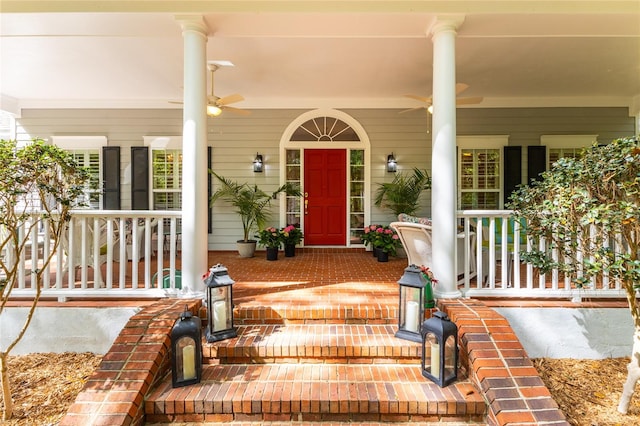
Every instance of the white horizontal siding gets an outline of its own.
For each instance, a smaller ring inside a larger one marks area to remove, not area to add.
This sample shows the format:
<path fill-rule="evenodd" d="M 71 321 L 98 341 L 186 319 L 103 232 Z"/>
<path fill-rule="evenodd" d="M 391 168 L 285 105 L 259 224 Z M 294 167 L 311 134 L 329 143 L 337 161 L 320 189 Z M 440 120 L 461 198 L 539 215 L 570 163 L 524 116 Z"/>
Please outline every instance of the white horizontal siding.
<path fill-rule="evenodd" d="M 54 135 L 103 135 L 107 137 L 109 146 L 121 146 L 121 196 L 123 209 L 130 209 L 130 147 L 143 145 L 143 136 L 181 135 L 182 131 L 182 109 L 50 109 L 25 110 L 17 122 L 17 140 L 29 140 L 36 137 L 46 139 Z M 544 134 L 598 134 L 600 142 L 605 143 L 615 138 L 634 134 L 634 121 L 626 108 L 464 108 L 457 111 L 457 135 L 509 134 L 509 144 L 523 146 L 523 182 L 526 175 L 526 145 L 540 145 L 540 136 Z M 265 191 L 274 191 L 280 183 L 279 168 L 279 144 L 284 131 L 292 121 L 307 110 L 262 109 L 253 111 L 248 117 L 226 114 L 208 120 L 208 143 L 213 149 L 213 169 L 229 179 L 259 184 Z M 415 167 L 426 169 L 431 175 L 431 134 L 427 132 L 428 122 L 425 109 L 399 115 L 398 109 L 348 109 L 343 111 L 355 118 L 367 132 L 371 145 L 371 173 L 370 190 L 373 201 L 379 183 L 392 181 L 394 174 L 386 172 L 386 158 L 392 151 L 397 158 L 399 171 L 410 171 Z M 241 235 L 240 219 L 220 204 L 213 209 L 214 218 L 213 233 L 209 239 L 211 249 L 234 249 L 234 243 Z M 371 223 L 389 223 L 395 219 L 392 214 L 371 206 Z M 264 156 L 266 168 L 263 173 L 252 173 L 252 161 L 257 151 Z M 418 215 L 431 216 L 430 194 L 426 193 Z M 274 200 L 271 217 L 277 222 L 278 200 Z"/>

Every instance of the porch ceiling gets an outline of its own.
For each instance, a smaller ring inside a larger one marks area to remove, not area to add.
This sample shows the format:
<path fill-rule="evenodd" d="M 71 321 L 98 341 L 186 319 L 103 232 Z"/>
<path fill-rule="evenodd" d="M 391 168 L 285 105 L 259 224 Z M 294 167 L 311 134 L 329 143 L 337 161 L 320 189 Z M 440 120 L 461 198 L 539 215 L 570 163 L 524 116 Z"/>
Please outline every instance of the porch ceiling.
<path fill-rule="evenodd" d="M 176 108 L 167 101 L 182 99 L 183 42 L 176 14 L 201 13 L 209 29 L 207 58 L 232 60 L 236 67 L 220 69 L 216 74 L 216 95 L 221 96 L 239 92 L 247 100 L 235 105 L 244 108 L 315 108 L 319 107 L 410 108 L 418 105 L 403 94 L 430 95 L 432 79 L 432 43 L 427 34 L 438 13 L 465 13 L 465 20 L 457 35 L 457 80 L 470 86 L 463 96 L 484 96 L 484 102 L 470 107 L 547 106 L 630 106 L 632 114 L 640 111 L 640 1 L 429 1 L 254 1 L 185 2 L 111 1 L 66 1 L 48 2 L 3 0 L 0 11 L 0 77 L 1 109 L 19 113 L 22 108 L 75 107 Z"/>

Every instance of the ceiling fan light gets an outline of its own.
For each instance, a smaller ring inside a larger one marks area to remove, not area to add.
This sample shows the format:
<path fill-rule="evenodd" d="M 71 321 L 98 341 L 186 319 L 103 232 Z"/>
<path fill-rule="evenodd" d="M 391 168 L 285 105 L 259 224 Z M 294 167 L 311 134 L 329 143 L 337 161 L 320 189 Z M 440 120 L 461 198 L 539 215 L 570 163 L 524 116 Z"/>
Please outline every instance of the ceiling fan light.
<path fill-rule="evenodd" d="M 433 105 L 429 105 L 427 109 L 427 111 L 431 114 L 433 114 Z"/>
<path fill-rule="evenodd" d="M 211 116 L 218 116 L 220 115 L 222 111 L 218 106 L 214 105 L 207 105 L 207 114 Z"/>

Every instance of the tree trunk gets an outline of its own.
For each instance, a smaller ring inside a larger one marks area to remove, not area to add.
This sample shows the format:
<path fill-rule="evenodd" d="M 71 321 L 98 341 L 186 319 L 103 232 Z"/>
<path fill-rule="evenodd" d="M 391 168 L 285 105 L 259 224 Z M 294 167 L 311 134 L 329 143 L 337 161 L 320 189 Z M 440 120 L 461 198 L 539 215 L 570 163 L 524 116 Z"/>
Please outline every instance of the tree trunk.
<path fill-rule="evenodd" d="M 627 367 L 628 373 L 627 379 L 623 387 L 623 390 L 618 407 L 618 411 L 623 414 L 627 414 L 631 398 L 634 392 L 636 382 L 640 379 L 640 309 L 638 309 L 638 301 L 633 281 L 625 280 L 623 284 L 625 291 L 630 312 L 633 320 L 634 326 L 633 344 L 631 358 L 630 362 Z"/>
<path fill-rule="evenodd" d="M 640 378 L 640 329 L 636 326 L 633 339 L 634 340 L 632 352 L 631 360 L 627 367 L 628 371 L 627 379 L 623 387 L 623 390 L 618 407 L 618 411 L 623 414 L 627 414 L 630 402 L 633 395 L 636 383 Z"/>
<path fill-rule="evenodd" d="M 3 421 L 8 421 L 12 417 L 13 411 L 13 404 L 9 380 L 7 364 L 7 352 L 0 352 L 0 383 L 2 386 L 2 390 L 4 405 L 3 418 L 2 416 Z"/>

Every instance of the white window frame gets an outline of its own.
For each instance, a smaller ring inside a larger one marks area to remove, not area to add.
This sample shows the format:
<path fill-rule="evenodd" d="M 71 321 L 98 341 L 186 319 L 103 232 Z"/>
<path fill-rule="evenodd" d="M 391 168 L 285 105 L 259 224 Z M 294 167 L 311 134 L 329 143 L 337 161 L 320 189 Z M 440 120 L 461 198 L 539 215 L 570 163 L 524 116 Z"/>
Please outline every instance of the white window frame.
<path fill-rule="evenodd" d="M 0 139 L 9 140 L 16 140 L 16 133 L 15 120 L 14 116 L 10 113 L 5 111 L 0 110 Z"/>
<path fill-rule="evenodd" d="M 103 201 L 103 170 L 102 147 L 108 146 L 108 140 L 106 136 L 86 135 L 88 136 L 52 136 L 51 141 L 55 146 L 72 154 L 98 154 L 98 187 L 93 189 L 87 187 L 86 193 L 98 193 L 98 204 L 97 208 L 88 206 L 94 210 L 102 209 Z M 88 166 L 84 162 L 80 165 Z M 90 199 L 89 194 L 86 199 Z"/>
<path fill-rule="evenodd" d="M 458 151 L 457 149 L 456 169 L 458 193 L 457 195 L 458 205 L 461 205 L 462 196 L 463 192 L 496 192 L 498 199 L 498 209 L 503 209 L 504 177 L 504 147 L 508 145 L 509 139 L 509 135 L 476 135 L 474 136 L 458 136 L 456 140 Z M 466 149 L 477 150 L 490 150 L 494 149 L 498 151 L 499 157 L 499 162 L 498 191 L 482 191 L 478 189 L 462 191 L 462 180 L 461 167 L 462 151 Z"/>
<path fill-rule="evenodd" d="M 541 145 L 546 146 L 546 154 L 545 165 L 547 170 L 551 169 L 550 158 L 551 150 L 569 150 L 574 151 L 586 148 L 597 142 L 598 135 L 541 135 Z M 560 158 L 564 157 L 560 154 Z"/>
<path fill-rule="evenodd" d="M 181 194 L 182 190 L 182 168 L 178 167 L 178 176 L 174 176 L 174 180 L 177 184 L 171 188 L 164 188 L 156 189 L 154 186 L 154 172 L 153 161 L 154 151 L 177 151 L 177 155 L 182 155 L 182 136 L 144 136 L 144 144 L 149 147 L 149 166 L 150 170 L 149 177 L 149 204 L 153 210 L 156 210 L 155 199 L 155 194 L 162 193 L 176 193 Z M 182 208 L 181 201 L 178 210 Z"/>

